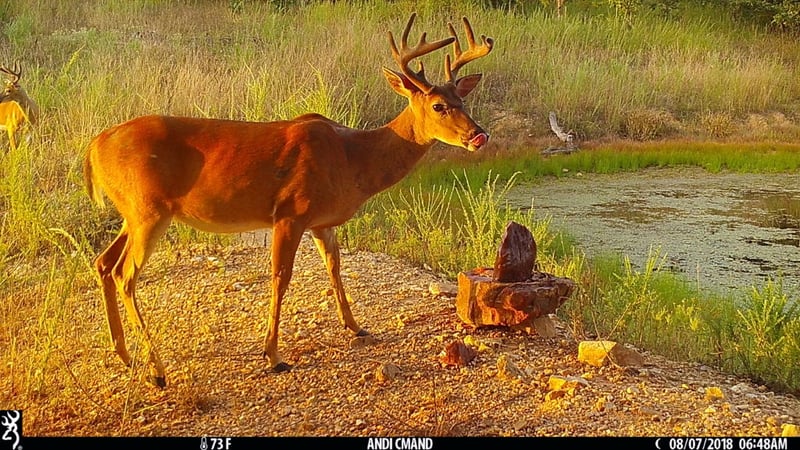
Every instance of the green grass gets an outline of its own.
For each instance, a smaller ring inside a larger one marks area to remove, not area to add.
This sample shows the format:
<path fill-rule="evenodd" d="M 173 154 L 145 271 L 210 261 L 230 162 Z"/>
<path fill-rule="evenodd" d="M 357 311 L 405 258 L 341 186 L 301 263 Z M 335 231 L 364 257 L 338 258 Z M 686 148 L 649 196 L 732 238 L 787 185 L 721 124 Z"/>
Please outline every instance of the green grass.
<path fill-rule="evenodd" d="M 702 362 L 749 378 L 779 390 L 800 392 L 800 376 L 795 369 L 800 361 L 800 303 L 788 297 L 779 280 L 771 280 L 759 287 L 753 287 L 736 295 L 732 294 L 721 295 L 704 292 L 685 280 L 662 268 L 665 256 L 655 248 L 641 270 L 634 269 L 627 258 L 602 257 L 591 264 L 591 280 L 594 290 L 594 296 L 576 298 L 577 302 L 568 305 L 565 313 L 588 332 L 622 340 L 676 359 Z"/>
<path fill-rule="evenodd" d="M 451 182 L 453 172 L 461 173 L 474 185 L 480 185 L 485 179 L 489 171 L 505 180 L 515 176 L 518 181 L 535 182 L 547 177 L 573 176 L 577 173 L 618 173 L 631 172 L 648 168 L 671 167 L 699 167 L 713 173 L 724 171 L 747 173 L 783 173 L 797 171 L 800 167 L 800 144 L 788 143 L 730 143 L 671 141 L 638 143 L 616 141 L 608 144 L 599 144 L 575 153 L 552 157 L 544 156 L 527 148 L 512 148 L 488 157 L 476 154 L 456 154 L 452 151 L 445 160 L 441 160 L 441 153 L 434 154 L 417 170 L 399 184 L 400 189 L 418 185 L 437 185 Z"/>

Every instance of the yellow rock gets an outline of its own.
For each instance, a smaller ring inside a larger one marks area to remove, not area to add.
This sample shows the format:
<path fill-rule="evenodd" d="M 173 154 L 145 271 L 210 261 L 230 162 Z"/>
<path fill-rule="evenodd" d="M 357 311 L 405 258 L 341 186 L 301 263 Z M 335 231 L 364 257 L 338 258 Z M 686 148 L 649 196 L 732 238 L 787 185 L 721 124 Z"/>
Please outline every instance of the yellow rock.
<path fill-rule="evenodd" d="M 642 366 L 644 363 L 643 357 L 637 352 L 628 348 L 621 344 L 614 341 L 604 341 L 583 341 L 579 343 L 578 350 L 578 360 L 596 367 L 601 367 L 610 362 L 617 364 L 624 367 L 633 367 Z"/>
<path fill-rule="evenodd" d="M 471 335 L 468 335 L 463 338 L 463 342 L 467 345 L 473 348 L 476 348 L 479 352 L 483 352 L 492 349 L 486 345 L 483 341 L 478 339 Z"/>
<path fill-rule="evenodd" d="M 713 401 L 725 399 L 725 395 L 719 387 L 709 387 L 705 389 L 705 399 L 708 401 Z"/>
<path fill-rule="evenodd" d="M 782 430 L 781 437 L 800 437 L 800 428 L 798 425 L 792 424 L 787 423 L 782 425 Z"/>
<path fill-rule="evenodd" d="M 582 386 L 587 386 L 590 384 L 586 380 L 580 377 L 566 376 L 550 376 L 548 380 L 548 385 L 550 390 L 564 390 L 578 388 Z"/>

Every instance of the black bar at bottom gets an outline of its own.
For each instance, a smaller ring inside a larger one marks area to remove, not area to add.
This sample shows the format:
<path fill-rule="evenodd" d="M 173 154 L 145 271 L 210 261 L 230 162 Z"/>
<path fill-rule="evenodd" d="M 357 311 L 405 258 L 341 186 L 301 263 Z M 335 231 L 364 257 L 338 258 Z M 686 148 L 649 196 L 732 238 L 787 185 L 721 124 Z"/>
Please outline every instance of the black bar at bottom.
<path fill-rule="evenodd" d="M 235 450 L 262 449 L 275 450 L 286 449 L 295 450 L 307 446 L 317 449 L 378 450 L 462 450 L 475 447 L 492 450 L 494 446 L 502 446 L 502 450 L 545 450 L 549 449 L 564 450 L 565 446 L 587 449 L 602 449 L 608 446 L 619 449 L 690 450 L 800 450 L 800 438 L 794 437 L 592 437 L 569 437 L 565 438 L 549 437 L 514 438 L 476 437 L 280 437 L 276 438 L 246 437 L 23 437 L 19 446 L 25 450 L 69 448 L 79 448 L 83 450 L 121 448 L 126 447 L 153 450 L 159 449 L 182 450 Z M 4 442 L 0 442 L 0 449 L 5 449 Z"/>

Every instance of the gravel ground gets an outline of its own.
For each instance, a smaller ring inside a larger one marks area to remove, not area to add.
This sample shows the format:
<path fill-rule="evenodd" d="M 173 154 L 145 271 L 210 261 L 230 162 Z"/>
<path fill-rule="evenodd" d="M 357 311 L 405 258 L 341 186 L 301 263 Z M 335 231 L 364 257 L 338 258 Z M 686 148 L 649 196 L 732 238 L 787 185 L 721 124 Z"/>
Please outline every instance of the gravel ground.
<path fill-rule="evenodd" d="M 432 274 L 385 255 L 365 253 L 343 254 L 343 276 L 356 319 L 379 340 L 374 346 L 350 348 L 351 336 L 339 325 L 325 270 L 310 238 L 303 238 L 289 294 L 283 303 L 280 346 L 284 358 L 295 366 L 290 373 L 275 374 L 266 370 L 261 354 L 269 295 L 269 253 L 261 238 L 233 247 L 205 247 L 157 252 L 144 272 L 139 289 L 141 306 L 167 368 L 167 389 L 160 390 L 138 381 L 142 368 L 126 369 L 109 347 L 98 291 L 91 285 L 73 306 L 83 318 L 65 337 L 67 350 L 58 353 L 62 388 L 48 390 L 21 405 L 25 410 L 25 436 L 78 436 L 392 436 L 396 435 L 483 436 L 654 436 L 678 435 L 727 436 L 780 436 L 783 424 L 800 424 L 800 400 L 699 365 L 669 360 L 644 352 L 646 366 L 637 369 L 608 366 L 596 368 L 577 362 L 577 342 L 563 324 L 556 323 L 557 337 L 546 338 L 498 329 L 467 330 L 456 316 L 453 297 L 431 294 L 429 286 L 444 281 Z M 444 366 L 440 355 L 448 343 L 462 339 L 479 348 L 477 357 L 465 367 Z M 551 391 L 550 376 L 581 377 L 583 381 L 567 389 Z M 499 360 L 517 372 L 498 369 Z"/>

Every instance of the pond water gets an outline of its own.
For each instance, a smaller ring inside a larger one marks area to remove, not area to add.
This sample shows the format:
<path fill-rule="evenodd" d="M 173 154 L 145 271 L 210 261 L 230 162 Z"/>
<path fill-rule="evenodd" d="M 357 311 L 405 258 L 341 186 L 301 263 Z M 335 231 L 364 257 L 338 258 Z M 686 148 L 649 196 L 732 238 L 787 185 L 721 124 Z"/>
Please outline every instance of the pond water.
<path fill-rule="evenodd" d="M 699 169 L 650 169 L 634 173 L 607 175 L 574 175 L 549 179 L 530 185 L 517 185 L 508 196 L 513 205 L 522 208 L 533 207 L 537 218 L 551 216 L 551 227 L 564 230 L 578 240 L 587 256 L 617 252 L 628 256 L 636 267 L 641 268 L 652 249 L 660 249 L 666 268 L 683 274 L 704 289 L 724 290 L 762 285 L 768 277 L 781 278 L 786 292 L 797 292 L 800 280 L 800 174 L 742 174 L 730 173 L 712 174 Z"/>

